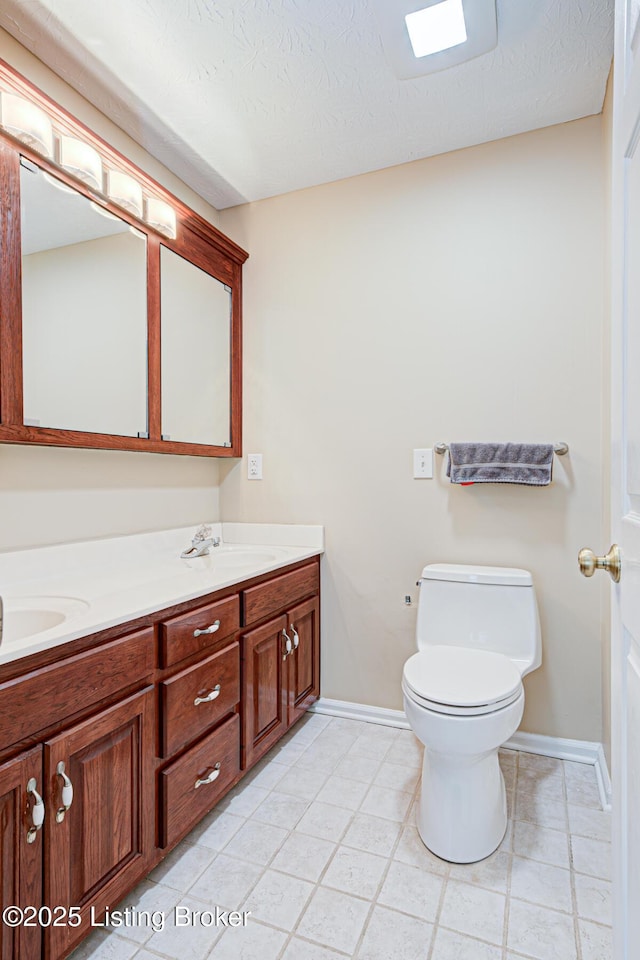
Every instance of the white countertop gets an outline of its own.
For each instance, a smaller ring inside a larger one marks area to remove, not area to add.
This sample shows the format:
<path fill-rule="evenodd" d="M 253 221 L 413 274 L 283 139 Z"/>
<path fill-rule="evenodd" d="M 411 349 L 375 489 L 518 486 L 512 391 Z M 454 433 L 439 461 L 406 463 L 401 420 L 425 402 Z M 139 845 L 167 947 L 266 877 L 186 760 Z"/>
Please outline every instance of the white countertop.
<path fill-rule="evenodd" d="M 0 647 L 0 665 L 157 611 L 222 589 L 293 563 L 322 554 L 324 549 L 324 527 L 284 524 L 211 523 L 212 537 L 221 537 L 221 546 L 211 549 L 208 556 L 181 560 L 180 553 L 188 547 L 195 532 L 194 526 L 136 535 L 0 553 L 0 590 L 5 606 L 5 640 Z M 65 620 L 49 628 L 20 638 L 19 622 L 25 623 L 43 609 L 65 614 Z"/>

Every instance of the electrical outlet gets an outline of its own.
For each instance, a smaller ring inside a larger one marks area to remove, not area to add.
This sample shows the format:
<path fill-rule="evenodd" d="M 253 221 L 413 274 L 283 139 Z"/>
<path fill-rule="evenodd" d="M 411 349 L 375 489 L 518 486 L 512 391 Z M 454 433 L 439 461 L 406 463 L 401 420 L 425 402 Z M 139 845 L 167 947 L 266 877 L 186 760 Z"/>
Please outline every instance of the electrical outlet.
<path fill-rule="evenodd" d="M 413 477 L 417 479 L 433 477 L 433 453 L 432 448 L 422 448 L 413 450 Z"/>
<path fill-rule="evenodd" d="M 262 480 L 263 476 L 262 467 L 262 454 L 247 454 L 247 478 L 250 480 Z"/>

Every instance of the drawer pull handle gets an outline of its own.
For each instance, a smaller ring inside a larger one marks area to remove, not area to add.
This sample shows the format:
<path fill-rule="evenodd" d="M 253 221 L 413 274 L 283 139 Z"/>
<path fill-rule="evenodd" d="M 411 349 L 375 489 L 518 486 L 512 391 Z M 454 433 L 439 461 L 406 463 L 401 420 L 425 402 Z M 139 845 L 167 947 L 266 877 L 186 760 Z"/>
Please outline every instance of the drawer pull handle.
<path fill-rule="evenodd" d="M 61 777 L 63 782 L 62 791 L 62 805 L 56 812 L 56 822 L 60 823 L 64 820 L 66 812 L 69 810 L 73 802 L 73 786 L 71 781 L 65 772 L 65 763 L 61 761 L 57 764 L 56 773 Z"/>
<path fill-rule="evenodd" d="M 294 624 L 290 624 L 290 628 L 293 634 L 293 641 L 294 649 L 298 649 L 299 645 L 299 636 Z"/>
<path fill-rule="evenodd" d="M 207 695 L 203 696 L 197 696 L 194 700 L 194 706 L 204 703 L 210 702 L 216 699 L 220 695 L 221 689 L 221 685 L 217 684 Z"/>
<path fill-rule="evenodd" d="M 36 788 L 37 782 L 35 778 L 29 778 L 26 789 L 28 794 L 32 794 L 34 798 L 34 804 L 31 810 L 32 821 L 32 825 L 27 832 L 27 842 L 32 844 L 35 840 L 38 832 L 42 827 L 45 817 L 45 806 L 42 798 Z"/>
<path fill-rule="evenodd" d="M 221 763 L 217 762 L 208 777 L 198 778 L 195 782 L 195 787 L 196 789 L 203 785 L 209 784 L 215 781 L 219 777 L 220 773 Z"/>
<path fill-rule="evenodd" d="M 220 620 L 216 620 L 215 622 L 206 628 L 202 629 L 197 629 L 193 632 L 193 636 L 196 638 L 202 635 L 209 635 L 215 633 L 220 628 L 221 622 Z"/>
<path fill-rule="evenodd" d="M 283 652 L 283 662 L 293 651 L 293 647 L 291 639 L 288 635 L 285 628 L 282 631 L 284 641 L 285 641 Z"/>

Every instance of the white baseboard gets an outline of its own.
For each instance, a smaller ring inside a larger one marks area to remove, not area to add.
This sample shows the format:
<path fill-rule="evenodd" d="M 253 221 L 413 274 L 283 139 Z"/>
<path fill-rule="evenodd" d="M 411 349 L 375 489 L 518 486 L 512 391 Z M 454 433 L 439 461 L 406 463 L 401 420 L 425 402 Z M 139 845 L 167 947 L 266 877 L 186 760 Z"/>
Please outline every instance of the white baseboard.
<path fill-rule="evenodd" d="M 609 771 L 603 746 L 599 743 L 598 748 L 598 756 L 595 765 L 598 784 L 602 805 L 604 810 L 611 811 L 612 807 L 612 785 Z"/>
<path fill-rule="evenodd" d="M 384 708 L 351 702 L 320 698 L 310 708 L 311 712 L 348 719 L 358 720 L 388 726 L 398 727 L 402 729 L 411 729 L 404 711 Z"/>
<path fill-rule="evenodd" d="M 597 762 L 599 743 L 593 742 L 552 737 L 548 736 L 517 731 L 512 738 L 504 744 L 504 748 L 593 765 Z"/>
<path fill-rule="evenodd" d="M 611 810 L 611 782 L 602 743 L 553 737 L 517 731 L 512 738 L 504 744 L 504 748 L 588 764 L 594 766 L 603 809 Z M 407 729 L 411 729 L 404 711 L 324 698 L 320 698 L 310 709 L 315 713 Z"/>
<path fill-rule="evenodd" d="M 504 744 L 504 749 L 510 749 L 593 765 L 595 769 L 597 783 L 603 810 L 611 811 L 611 782 L 603 747 L 601 743 L 552 737 L 522 732 L 518 732 Z"/>

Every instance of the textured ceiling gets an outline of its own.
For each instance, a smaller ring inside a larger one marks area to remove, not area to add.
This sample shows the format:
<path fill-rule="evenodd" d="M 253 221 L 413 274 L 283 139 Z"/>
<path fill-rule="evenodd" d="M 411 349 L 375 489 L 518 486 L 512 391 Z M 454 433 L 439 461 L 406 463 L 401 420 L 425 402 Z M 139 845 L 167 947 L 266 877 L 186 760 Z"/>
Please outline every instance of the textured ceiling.
<path fill-rule="evenodd" d="M 108 0 L 1 0 L 0 25 L 48 65 L 218 209 L 595 114 L 601 110 L 612 53 L 613 0 L 497 0 L 498 46 L 494 51 L 459 66 L 417 79 L 398 80 L 387 62 L 370 0 Z"/>

